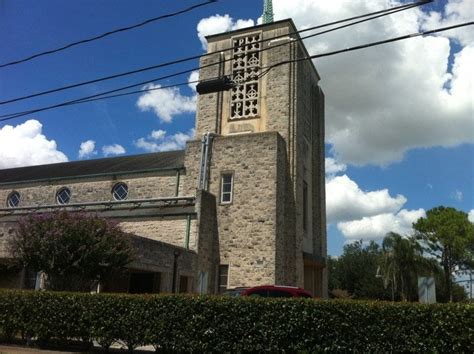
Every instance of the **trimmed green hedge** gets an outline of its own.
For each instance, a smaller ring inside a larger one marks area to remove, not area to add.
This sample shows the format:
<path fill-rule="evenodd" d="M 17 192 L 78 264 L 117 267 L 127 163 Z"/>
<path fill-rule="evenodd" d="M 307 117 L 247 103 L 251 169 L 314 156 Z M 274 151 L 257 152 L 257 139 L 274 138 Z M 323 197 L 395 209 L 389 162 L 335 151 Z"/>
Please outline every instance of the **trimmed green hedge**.
<path fill-rule="evenodd" d="M 172 296 L 149 296 L 102 294 L 97 295 L 42 292 L 0 291 L 0 334 L 4 340 L 21 335 L 25 338 L 34 338 L 41 343 L 51 341 L 66 343 L 71 340 L 89 343 L 95 339 L 105 347 L 118 340 L 123 341 L 131 349 L 141 345 L 150 344 L 167 351 L 230 352 L 264 351 L 275 352 L 289 351 L 310 352 L 333 351 L 380 352 L 474 352 L 474 304 L 450 304 L 424 305 L 405 303 L 338 301 L 326 301 L 307 299 L 272 299 Z"/>

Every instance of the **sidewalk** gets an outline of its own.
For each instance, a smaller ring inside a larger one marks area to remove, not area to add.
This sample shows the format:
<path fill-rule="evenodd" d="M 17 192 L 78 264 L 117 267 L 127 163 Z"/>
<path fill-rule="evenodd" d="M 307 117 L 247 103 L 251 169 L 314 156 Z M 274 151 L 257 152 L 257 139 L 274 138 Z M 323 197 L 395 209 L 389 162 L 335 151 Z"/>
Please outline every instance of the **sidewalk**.
<path fill-rule="evenodd" d="M 19 346 L 14 346 L 0 345 L 0 354 L 27 354 L 32 353 L 53 354 L 77 354 L 81 352 L 67 352 L 61 351 L 43 350 L 36 348 L 31 348 Z"/>
<path fill-rule="evenodd" d="M 33 348 L 28 347 L 24 346 L 12 345 L 0 345 L 0 354 L 29 354 L 33 353 L 50 354 L 87 354 L 86 352 L 76 351 L 61 351 L 57 350 Z M 155 351 L 153 346 L 146 346 L 137 348 L 136 347 L 135 353 L 141 353 L 145 354 L 150 353 L 154 353 Z M 114 343 L 109 350 L 109 353 L 125 353 L 128 351 L 118 344 Z M 93 351 L 95 353 L 100 353 L 100 347 L 96 344 Z"/>

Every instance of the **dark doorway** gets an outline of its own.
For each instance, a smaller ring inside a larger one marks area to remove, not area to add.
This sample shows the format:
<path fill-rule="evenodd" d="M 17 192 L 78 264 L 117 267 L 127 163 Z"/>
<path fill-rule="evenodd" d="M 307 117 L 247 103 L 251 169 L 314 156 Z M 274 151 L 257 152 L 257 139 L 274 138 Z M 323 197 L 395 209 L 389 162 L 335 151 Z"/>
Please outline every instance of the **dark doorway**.
<path fill-rule="evenodd" d="M 159 276 L 159 274 L 151 273 L 130 273 L 129 293 L 154 293 L 156 288 L 156 281 L 155 276 Z"/>
<path fill-rule="evenodd" d="M 188 291 L 188 277 L 184 276 L 180 276 L 179 291 L 179 293 L 187 293 Z"/>
<path fill-rule="evenodd" d="M 35 289 L 37 280 L 37 272 L 33 269 L 29 267 L 28 267 L 24 269 L 23 289 Z"/>

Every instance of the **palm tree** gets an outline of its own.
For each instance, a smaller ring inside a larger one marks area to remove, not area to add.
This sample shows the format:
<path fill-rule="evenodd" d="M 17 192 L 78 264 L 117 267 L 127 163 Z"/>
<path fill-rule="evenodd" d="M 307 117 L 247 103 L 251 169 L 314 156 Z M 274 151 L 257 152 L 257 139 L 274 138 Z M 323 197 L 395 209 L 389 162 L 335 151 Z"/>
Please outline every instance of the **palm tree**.
<path fill-rule="evenodd" d="M 410 300 L 416 297 L 416 279 L 419 274 L 429 272 L 433 269 L 431 260 L 424 258 L 420 247 L 413 238 L 404 237 L 394 232 L 389 232 L 384 239 L 382 245 L 383 256 L 382 267 L 382 275 L 384 282 L 384 286 L 387 287 L 391 284 L 392 290 L 392 299 L 394 299 L 394 293 L 398 293 L 402 301 Z"/>

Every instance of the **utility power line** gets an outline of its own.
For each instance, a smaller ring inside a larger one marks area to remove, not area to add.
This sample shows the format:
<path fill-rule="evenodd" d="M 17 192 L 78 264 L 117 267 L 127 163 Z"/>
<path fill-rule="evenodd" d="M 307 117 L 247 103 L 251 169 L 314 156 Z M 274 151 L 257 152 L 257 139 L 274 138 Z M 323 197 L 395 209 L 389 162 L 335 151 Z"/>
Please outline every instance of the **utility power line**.
<path fill-rule="evenodd" d="M 307 57 L 284 61 L 260 69 L 267 69 L 259 75 L 259 78 L 264 76 L 269 73 L 271 69 L 282 65 L 325 57 L 343 53 L 367 48 L 416 37 L 437 33 L 467 26 L 474 25 L 474 22 L 467 22 L 451 26 L 439 28 L 427 31 L 419 32 L 397 37 L 375 42 L 368 43 L 361 45 L 330 52 L 312 55 Z M 145 89 L 119 94 L 100 97 L 96 97 L 79 100 L 65 102 L 57 105 L 38 109 L 35 111 L 21 112 L 7 116 L 0 116 L 3 117 L 0 121 L 4 121 L 20 117 L 31 113 L 35 113 L 46 110 L 72 105 L 108 99 L 158 90 L 168 88 L 176 87 L 198 82 L 200 81 L 198 80 L 190 82 L 187 82 L 155 88 Z"/>
<path fill-rule="evenodd" d="M 1 115 L 0 118 L 12 116 L 24 115 L 39 112 L 50 109 L 60 107 L 78 102 L 92 99 L 117 92 L 151 83 L 162 80 L 185 74 L 192 72 L 196 70 L 221 64 L 234 59 L 228 58 L 216 63 L 213 63 L 167 75 L 121 87 L 85 97 L 75 99 L 58 104 L 25 111 Z M 302 41 L 305 39 L 324 34 L 361 23 L 385 16 L 391 15 L 391 14 L 409 9 L 415 6 L 420 6 L 421 3 L 411 4 L 412 5 L 383 10 L 377 15 L 365 18 L 361 20 L 353 22 L 323 31 L 315 33 L 302 37 L 298 37 L 295 41 Z M 283 42 L 269 47 L 261 49 L 257 52 L 261 52 L 279 47 L 284 45 L 288 45 L 289 42 Z M 284 36 L 288 38 L 288 35 Z"/>
<path fill-rule="evenodd" d="M 421 32 L 414 33 L 406 35 L 369 43 L 336 51 L 314 55 L 307 57 L 293 60 L 285 61 L 275 64 L 269 67 L 268 71 L 276 67 L 289 63 L 301 61 L 306 60 L 310 60 L 343 53 L 367 48 L 381 45 L 398 41 L 441 32 L 467 26 L 474 25 L 474 21 L 470 21 L 472 22 L 467 22 L 450 26 L 435 29 Z"/>
<path fill-rule="evenodd" d="M 51 50 L 49 50 L 34 54 L 28 57 L 10 62 L 0 64 L 0 68 L 15 65 L 29 61 L 39 57 L 48 55 L 69 49 L 69 48 L 104 38 L 114 34 L 131 30 L 138 28 L 163 19 L 176 16 L 193 10 L 200 7 L 219 1 L 217 0 L 208 0 L 208 1 L 197 4 L 175 12 L 151 18 L 139 23 L 129 26 L 120 28 L 106 32 L 96 36 L 74 42 L 68 44 Z"/>
<path fill-rule="evenodd" d="M 121 73 L 81 82 L 64 86 L 57 88 L 39 92 L 11 99 L 0 101 L 0 105 L 11 103 L 27 99 L 62 91 L 90 84 L 109 80 L 131 75 L 156 69 L 189 61 L 198 59 L 216 54 L 216 53 L 225 52 L 235 49 L 236 47 L 230 47 L 222 50 L 188 57 L 176 60 Z M 401 11 L 427 4 L 435 0 L 425 0 L 407 4 L 353 17 L 335 21 L 328 23 L 311 27 L 301 30 L 292 32 L 274 37 L 270 39 L 263 39 L 254 43 L 261 43 L 294 35 L 338 24 L 372 16 L 370 18 L 343 26 L 337 27 L 328 31 L 332 31 L 356 24 Z M 327 32 L 321 32 L 312 36 L 327 33 Z M 310 35 L 301 39 L 305 39 L 311 37 Z M 238 47 L 243 47 L 243 45 Z"/>

